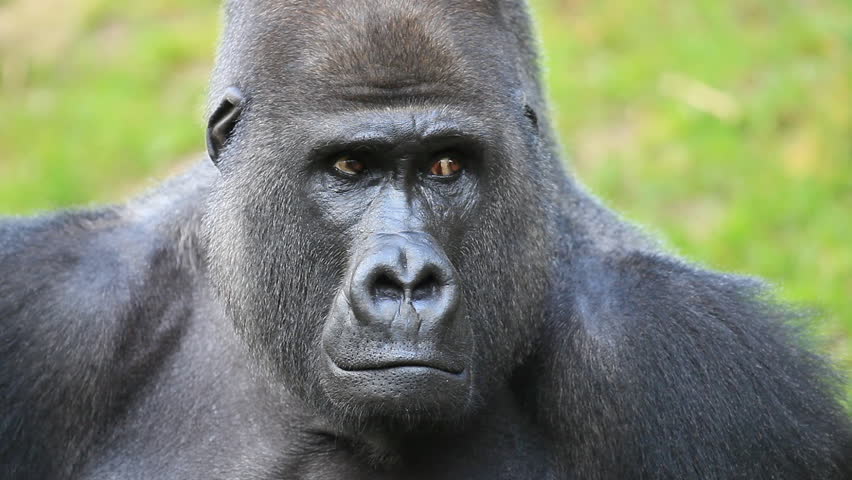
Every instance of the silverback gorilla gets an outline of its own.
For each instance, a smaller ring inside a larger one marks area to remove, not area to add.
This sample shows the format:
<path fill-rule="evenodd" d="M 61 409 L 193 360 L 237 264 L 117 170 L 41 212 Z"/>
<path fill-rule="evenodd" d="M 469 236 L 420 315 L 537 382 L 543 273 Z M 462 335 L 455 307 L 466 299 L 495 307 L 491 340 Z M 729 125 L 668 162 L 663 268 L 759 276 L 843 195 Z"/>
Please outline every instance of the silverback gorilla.
<path fill-rule="evenodd" d="M 773 301 L 760 282 L 712 272 L 673 258 L 605 208 L 565 173 L 549 122 L 527 10 L 521 0 L 232 0 L 226 7 L 226 27 L 212 82 L 207 139 L 209 159 L 150 194 L 121 207 L 3 220 L 0 224 L 0 476 L 5 479 L 841 479 L 850 478 L 852 428 L 840 400 L 841 379 L 811 350 L 797 328 L 802 315 Z"/>

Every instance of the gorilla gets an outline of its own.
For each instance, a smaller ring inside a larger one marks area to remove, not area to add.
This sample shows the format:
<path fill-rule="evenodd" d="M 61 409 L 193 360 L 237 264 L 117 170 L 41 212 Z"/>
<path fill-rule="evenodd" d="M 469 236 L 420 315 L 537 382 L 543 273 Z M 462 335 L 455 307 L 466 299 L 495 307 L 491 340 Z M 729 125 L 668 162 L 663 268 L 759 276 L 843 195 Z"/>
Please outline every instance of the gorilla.
<path fill-rule="evenodd" d="M 522 0 L 230 0 L 225 7 L 226 24 L 211 86 L 207 144 L 209 158 L 148 194 L 121 206 L 6 219 L 0 223 L 0 467 L 6 479 L 852 479 L 852 428 L 841 399 L 843 380 L 808 343 L 802 311 L 779 303 L 758 280 L 713 272 L 668 255 L 652 240 L 605 208 L 565 171 L 551 126 L 527 7 Z"/>

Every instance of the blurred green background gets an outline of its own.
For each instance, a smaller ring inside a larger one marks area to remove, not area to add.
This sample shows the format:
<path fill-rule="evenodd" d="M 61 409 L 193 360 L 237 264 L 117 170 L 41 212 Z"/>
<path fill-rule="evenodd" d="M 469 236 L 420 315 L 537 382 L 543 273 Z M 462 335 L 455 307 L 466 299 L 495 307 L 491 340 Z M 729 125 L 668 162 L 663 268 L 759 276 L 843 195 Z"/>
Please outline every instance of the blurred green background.
<path fill-rule="evenodd" d="M 714 268 L 760 275 L 781 286 L 782 296 L 822 311 L 818 327 L 830 352 L 847 371 L 852 367 L 852 4 L 849 0 L 691 0 L 539 0 L 533 2 L 544 39 L 546 68 L 559 130 L 577 174 L 615 209 L 667 237 L 673 249 Z M 121 200 L 176 170 L 203 148 L 203 100 L 219 26 L 216 0 L 153 0 L 120 3 L 113 0 L 0 0 L 0 213 L 29 213 L 72 205 Z"/>

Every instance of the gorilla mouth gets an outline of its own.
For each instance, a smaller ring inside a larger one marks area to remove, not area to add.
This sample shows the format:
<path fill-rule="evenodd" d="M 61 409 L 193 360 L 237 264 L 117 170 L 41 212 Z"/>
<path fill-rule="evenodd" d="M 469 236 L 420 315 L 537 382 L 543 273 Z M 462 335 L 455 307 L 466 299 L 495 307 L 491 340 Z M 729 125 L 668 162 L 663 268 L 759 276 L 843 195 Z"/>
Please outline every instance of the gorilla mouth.
<path fill-rule="evenodd" d="M 339 360 L 329 357 L 329 359 L 338 369 L 348 372 L 359 372 L 382 371 L 394 369 L 417 368 L 425 368 L 435 370 L 453 375 L 460 375 L 464 372 L 464 368 L 459 366 L 455 363 L 439 357 L 433 358 L 423 358 L 422 356 L 406 355 L 402 355 L 386 359 L 376 360 L 376 359 L 357 361 L 359 360 Z"/>

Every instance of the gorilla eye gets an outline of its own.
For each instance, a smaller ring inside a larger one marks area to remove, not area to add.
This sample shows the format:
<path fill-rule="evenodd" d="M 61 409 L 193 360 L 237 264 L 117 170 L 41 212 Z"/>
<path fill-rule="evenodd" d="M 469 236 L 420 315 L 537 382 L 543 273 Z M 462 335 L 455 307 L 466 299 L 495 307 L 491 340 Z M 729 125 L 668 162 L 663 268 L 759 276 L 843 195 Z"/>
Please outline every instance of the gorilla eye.
<path fill-rule="evenodd" d="M 442 156 L 431 166 L 430 173 L 435 176 L 444 177 L 451 176 L 460 171 L 462 167 L 460 161 L 450 156 Z"/>
<path fill-rule="evenodd" d="M 340 172 L 347 175 L 356 175 L 361 173 L 365 170 L 366 166 L 364 162 L 346 155 L 342 155 L 334 164 L 335 169 Z"/>

